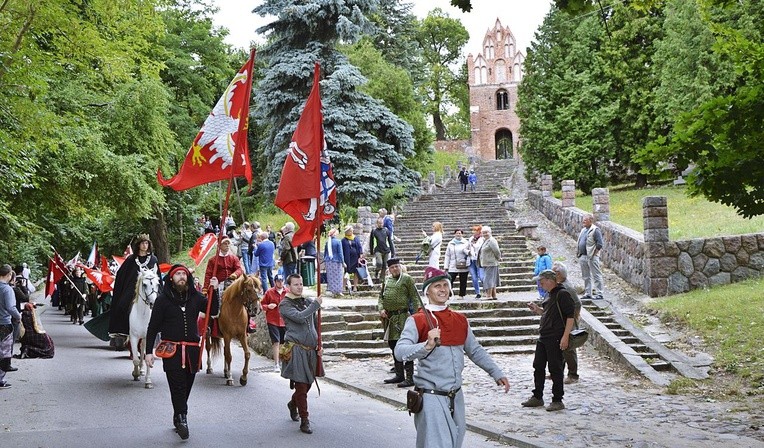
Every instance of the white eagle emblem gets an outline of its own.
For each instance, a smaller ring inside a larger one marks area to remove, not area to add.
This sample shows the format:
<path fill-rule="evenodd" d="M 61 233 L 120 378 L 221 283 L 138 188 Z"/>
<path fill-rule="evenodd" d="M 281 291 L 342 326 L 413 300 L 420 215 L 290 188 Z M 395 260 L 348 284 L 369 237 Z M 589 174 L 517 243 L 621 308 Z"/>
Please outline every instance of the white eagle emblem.
<path fill-rule="evenodd" d="M 232 117 L 231 113 L 233 98 L 236 92 L 236 88 L 246 83 L 247 72 L 245 71 L 236 75 L 216 104 L 202 126 L 197 144 L 199 148 L 204 147 L 211 143 L 209 147 L 214 154 L 209 161 L 210 165 L 218 159 L 223 161 L 222 169 L 231 165 L 236 149 L 236 143 L 232 135 L 238 131 L 241 117 Z"/>

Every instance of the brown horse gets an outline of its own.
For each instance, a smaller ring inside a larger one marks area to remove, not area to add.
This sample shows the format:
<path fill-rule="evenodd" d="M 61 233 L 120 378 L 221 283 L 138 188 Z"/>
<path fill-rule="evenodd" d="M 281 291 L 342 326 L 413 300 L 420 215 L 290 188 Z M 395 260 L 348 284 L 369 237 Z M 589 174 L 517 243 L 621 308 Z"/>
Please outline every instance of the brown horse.
<path fill-rule="evenodd" d="M 260 300 L 261 284 L 258 275 L 246 275 L 238 278 L 224 291 L 219 316 L 217 320 L 219 331 L 221 337 L 208 334 L 207 344 L 208 350 L 208 368 L 207 373 L 211 373 L 210 360 L 210 353 L 214 358 L 219 355 L 222 343 L 225 343 L 224 354 L 225 359 L 224 372 L 226 380 L 226 385 L 232 386 L 231 366 L 232 356 L 230 344 L 232 339 L 238 339 L 244 351 L 245 362 L 240 381 L 241 386 L 247 385 L 247 376 L 249 368 L 250 352 L 247 340 L 247 330 L 249 323 L 248 309 L 255 309 Z"/>

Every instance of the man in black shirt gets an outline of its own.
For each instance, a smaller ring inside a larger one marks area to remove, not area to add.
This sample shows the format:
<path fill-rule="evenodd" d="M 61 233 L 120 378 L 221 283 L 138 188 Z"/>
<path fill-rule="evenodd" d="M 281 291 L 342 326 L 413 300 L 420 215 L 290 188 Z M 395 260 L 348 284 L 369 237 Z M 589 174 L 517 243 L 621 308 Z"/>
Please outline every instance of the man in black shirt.
<path fill-rule="evenodd" d="M 198 331 L 197 320 L 200 314 L 206 312 L 207 297 L 193 287 L 193 278 L 189 270 L 184 265 L 176 264 L 170 270 L 155 302 L 148 327 L 147 336 L 148 346 L 152 347 L 157 335 L 161 333 L 162 341 L 171 341 L 177 343 L 174 356 L 163 359 L 163 366 L 167 379 L 174 411 L 173 423 L 179 436 L 184 440 L 189 437 L 187 418 L 187 403 L 199 365 L 200 349 L 200 337 Z M 217 294 L 218 278 L 212 277 L 209 282 L 214 291 L 209 315 L 218 315 L 219 305 Z M 148 350 L 145 361 L 149 367 L 153 367 L 154 355 Z"/>
<path fill-rule="evenodd" d="M 562 285 L 557 283 L 556 274 L 553 270 L 548 269 L 541 272 L 534 280 L 538 280 L 542 288 L 548 292 L 540 307 L 535 303 L 531 302 L 527 303 L 531 311 L 541 315 L 538 341 L 537 341 L 533 365 L 534 369 L 534 382 L 535 386 L 532 397 L 522 403 L 522 407 L 539 407 L 544 405 L 543 396 L 546 369 L 547 365 L 553 381 L 552 394 L 552 402 L 545 410 L 550 411 L 557 411 L 566 408 L 562 402 L 564 392 L 563 385 L 563 350 L 567 350 L 569 343 L 569 335 L 574 325 L 574 302 L 569 293 Z"/>
<path fill-rule="evenodd" d="M 375 258 L 375 278 L 384 284 L 385 278 L 387 261 L 390 259 L 391 249 L 393 246 L 392 237 L 388 229 L 384 226 L 384 222 L 383 218 L 378 218 L 376 224 L 376 228 L 372 230 L 369 242 L 369 251 Z M 381 271 L 381 280 L 380 278 Z"/>

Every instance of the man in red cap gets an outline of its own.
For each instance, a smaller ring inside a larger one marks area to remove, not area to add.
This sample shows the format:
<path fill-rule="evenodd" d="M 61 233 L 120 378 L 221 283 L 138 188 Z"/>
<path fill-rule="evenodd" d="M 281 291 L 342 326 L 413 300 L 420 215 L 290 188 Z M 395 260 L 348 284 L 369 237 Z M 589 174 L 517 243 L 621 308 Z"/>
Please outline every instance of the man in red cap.
<path fill-rule="evenodd" d="M 206 291 L 210 284 L 211 278 L 216 278 L 218 282 L 223 281 L 229 278 L 234 279 L 243 274 L 244 270 L 239 259 L 236 255 L 234 251 L 230 250 L 231 240 L 226 236 L 221 239 L 219 255 L 208 260 L 207 267 L 205 273 L 204 290 Z M 216 271 L 213 271 L 217 265 Z"/>
<path fill-rule="evenodd" d="M 434 446 L 446 448 L 457 448 L 462 446 L 466 430 L 464 396 L 461 390 L 465 354 L 477 365 L 489 374 L 507 393 L 510 383 L 502 371 L 476 339 L 465 316 L 448 308 L 447 303 L 452 293 L 450 276 L 437 268 L 427 267 L 423 283 L 423 291 L 429 303 L 408 319 L 395 349 L 395 357 L 405 362 L 418 359 L 417 372 L 414 376 L 415 390 L 424 396 L 422 410 L 416 414 L 414 420 L 417 431 L 416 447 Z"/>
<path fill-rule="evenodd" d="M 187 403 L 199 365 L 200 349 L 200 337 L 196 323 L 199 315 L 206 312 L 207 297 L 193 287 L 193 278 L 190 271 L 182 264 L 172 266 L 158 295 L 153 308 L 146 337 L 148 341 L 155 341 L 157 334 L 161 333 L 162 340 L 176 343 L 176 350 L 174 356 L 163 359 L 163 369 L 166 375 L 174 411 L 173 423 L 180 438 L 186 440 L 189 436 L 187 417 L 188 408 Z M 210 310 L 211 315 L 216 315 L 219 310 L 218 293 L 214 293 Z M 153 368 L 154 358 L 153 353 L 146 353 L 145 363 Z M 218 283 L 217 279 L 212 278 L 209 283 L 216 291 Z"/>

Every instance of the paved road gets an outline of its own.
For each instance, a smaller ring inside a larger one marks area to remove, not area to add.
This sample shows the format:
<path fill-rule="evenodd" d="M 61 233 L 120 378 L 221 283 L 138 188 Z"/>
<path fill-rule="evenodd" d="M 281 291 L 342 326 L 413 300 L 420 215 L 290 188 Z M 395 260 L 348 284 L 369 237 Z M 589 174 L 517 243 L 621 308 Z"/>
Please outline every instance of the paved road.
<path fill-rule="evenodd" d="M 415 433 L 412 418 L 405 412 L 392 406 L 323 382 L 320 397 L 314 387 L 309 394 L 313 435 L 299 433 L 299 423 L 290 421 L 285 404 L 290 398 L 288 382 L 272 371 L 270 361 L 253 354 L 247 387 L 235 386 L 226 388 L 222 375 L 222 360 L 217 363 L 217 373 L 212 375 L 198 374 L 189 403 L 190 440 L 182 442 L 171 427 L 172 410 L 162 366 L 151 371 L 155 389 L 145 390 L 142 382 L 132 382 L 132 365 L 125 352 L 115 352 L 80 326 L 74 325 L 59 311 L 47 307 L 41 315 L 45 327 L 56 345 L 56 356 L 49 360 L 26 359 L 13 361 L 19 369 L 5 377 L 12 385 L 12 389 L 0 391 L 0 447 L 129 447 L 181 445 L 187 447 L 234 446 L 247 447 L 296 447 L 309 445 L 313 448 L 362 447 L 385 448 L 414 446 Z M 469 432 L 464 446 L 483 448 L 504 446 Z M 240 370 L 243 364 L 241 351 L 237 350 L 233 368 Z"/>

